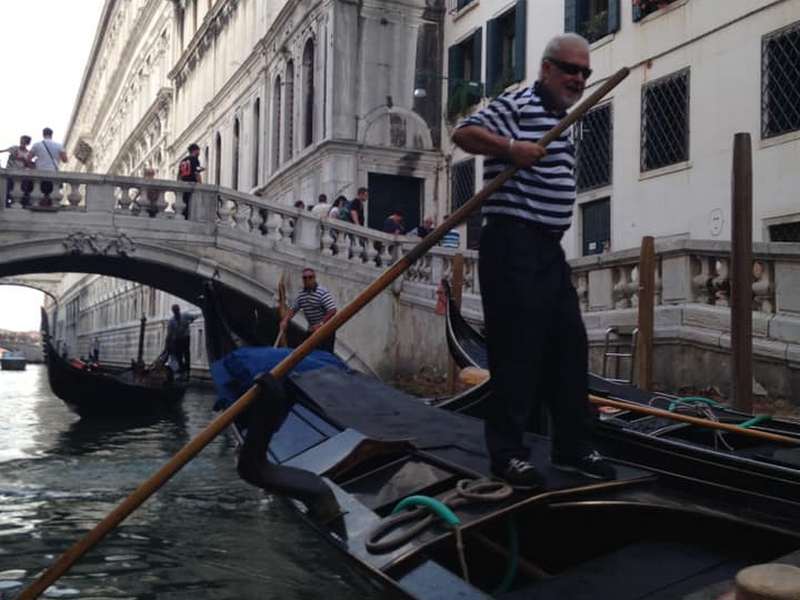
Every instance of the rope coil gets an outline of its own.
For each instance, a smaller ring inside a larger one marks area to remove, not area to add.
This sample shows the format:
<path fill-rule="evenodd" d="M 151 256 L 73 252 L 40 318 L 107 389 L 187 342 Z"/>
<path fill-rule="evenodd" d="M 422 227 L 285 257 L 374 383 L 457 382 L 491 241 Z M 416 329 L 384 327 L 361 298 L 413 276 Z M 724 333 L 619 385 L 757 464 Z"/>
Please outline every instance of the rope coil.
<path fill-rule="evenodd" d="M 512 487 L 506 483 L 487 479 L 465 480 L 457 481 L 455 490 L 439 500 L 423 496 L 416 496 L 403 500 L 397 506 L 393 514 L 383 519 L 369 534 L 365 542 L 366 550 L 372 554 L 381 554 L 389 552 L 403 545 L 420 534 L 434 522 L 437 516 L 444 520 L 458 531 L 460 520 L 449 517 L 455 509 L 477 502 L 499 502 L 511 496 L 513 492 Z M 399 533 L 392 534 L 402 527 L 411 525 Z M 402 510 L 409 505 L 417 506 L 410 510 Z"/>

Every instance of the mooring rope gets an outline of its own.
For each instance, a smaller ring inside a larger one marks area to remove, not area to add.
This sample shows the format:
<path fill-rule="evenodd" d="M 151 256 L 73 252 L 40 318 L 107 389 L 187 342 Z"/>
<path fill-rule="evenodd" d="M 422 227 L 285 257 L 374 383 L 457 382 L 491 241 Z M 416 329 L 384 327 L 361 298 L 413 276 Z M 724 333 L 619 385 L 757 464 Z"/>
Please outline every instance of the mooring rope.
<path fill-rule="evenodd" d="M 437 516 L 456 529 L 456 544 L 461 546 L 460 550 L 463 554 L 463 545 L 458 538 L 460 521 L 453 511 L 468 504 L 480 502 L 499 502 L 511 496 L 514 490 L 508 483 L 486 479 L 458 481 L 455 490 L 441 499 L 419 496 L 411 497 L 399 503 L 392 515 L 385 518 L 370 532 L 365 543 L 367 551 L 373 554 L 382 554 L 398 548 L 417 536 L 432 524 Z M 404 526 L 408 526 L 400 533 L 389 535 Z M 406 506 L 416 506 L 410 510 L 404 510 Z M 462 570 L 466 570 L 466 564 L 463 560 Z"/>

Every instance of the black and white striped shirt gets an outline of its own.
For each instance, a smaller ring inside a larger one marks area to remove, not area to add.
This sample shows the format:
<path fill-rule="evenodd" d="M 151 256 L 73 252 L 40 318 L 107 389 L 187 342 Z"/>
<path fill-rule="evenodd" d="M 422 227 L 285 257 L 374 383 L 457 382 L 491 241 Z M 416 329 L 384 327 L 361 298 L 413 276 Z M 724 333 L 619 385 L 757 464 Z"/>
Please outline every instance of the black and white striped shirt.
<path fill-rule="evenodd" d="M 336 304 L 328 290 L 322 286 L 316 285 L 313 290 L 308 290 L 304 289 L 300 291 L 292 307 L 292 311 L 296 313 L 301 310 L 304 314 L 310 326 L 316 325 L 322 322 L 324 315 L 328 312 L 337 308 Z"/>
<path fill-rule="evenodd" d="M 574 174 L 575 152 L 568 130 L 547 147 L 547 155 L 530 168 L 520 170 L 484 203 L 483 215 L 503 215 L 540 223 L 553 230 L 562 232 L 570 227 L 576 195 L 576 188 Z M 565 113 L 557 114 L 546 109 L 539 93 L 537 83 L 532 87 L 500 95 L 486 107 L 464 120 L 459 127 L 476 125 L 483 127 L 495 134 L 521 141 L 537 142 L 561 120 Z M 511 165 L 503 159 L 487 157 L 484 163 L 484 180 L 488 182 Z"/>

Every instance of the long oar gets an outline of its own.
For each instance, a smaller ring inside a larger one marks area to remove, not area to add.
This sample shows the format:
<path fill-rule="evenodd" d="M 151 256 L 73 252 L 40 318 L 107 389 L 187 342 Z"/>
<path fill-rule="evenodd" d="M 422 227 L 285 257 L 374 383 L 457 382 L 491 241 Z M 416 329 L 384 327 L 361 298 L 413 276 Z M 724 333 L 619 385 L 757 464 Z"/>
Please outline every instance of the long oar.
<path fill-rule="evenodd" d="M 694 424 L 706 428 L 722 430 L 751 437 L 782 443 L 796 445 L 800 444 L 800 439 L 773 433 L 741 427 L 735 424 L 724 423 L 668 411 L 656 408 L 633 403 L 614 400 L 605 398 L 590 394 L 589 398 L 592 403 L 597 405 L 613 407 L 618 409 L 641 413 Z"/>
<path fill-rule="evenodd" d="M 200 433 L 183 447 L 175 456 L 135 490 L 87 534 L 59 557 L 54 564 L 19 595 L 18 600 L 31 600 L 36 598 L 62 575 L 83 555 L 154 493 L 217 436 L 229 426 L 234 420 L 258 395 L 259 387 L 256 383 L 232 405 L 208 424 Z M 288 356 L 269 372 L 274 378 L 281 378 L 288 373 L 322 341 L 328 338 L 363 307 L 380 293 L 439 241 L 442 237 L 480 207 L 482 203 L 516 173 L 517 167 L 510 167 L 501 173 L 415 246 L 409 253 L 399 259 L 353 300 L 315 332 Z M 622 68 L 582 102 L 554 128 L 538 142 L 543 146 L 549 145 L 626 77 L 630 71 L 626 68 Z"/>

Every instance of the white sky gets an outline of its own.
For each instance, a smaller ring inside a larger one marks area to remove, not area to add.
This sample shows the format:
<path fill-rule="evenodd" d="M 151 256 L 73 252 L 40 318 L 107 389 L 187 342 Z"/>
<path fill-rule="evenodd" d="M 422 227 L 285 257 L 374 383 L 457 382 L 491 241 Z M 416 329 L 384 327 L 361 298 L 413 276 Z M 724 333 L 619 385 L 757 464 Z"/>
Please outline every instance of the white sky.
<path fill-rule="evenodd" d="M 2 77 L 3 83 L 0 98 L 0 149 L 18 143 L 20 135 L 26 134 L 39 141 L 43 127 L 53 128 L 55 141 L 62 141 L 67 127 L 98 23 L 104 0 L 0 0 L 0 38 L 3 42 Z M 39 307 L 42 302 L 42 293 L 25 288 L 0 285 L 0 328 L 20 331 L 39 330 Z"/>

